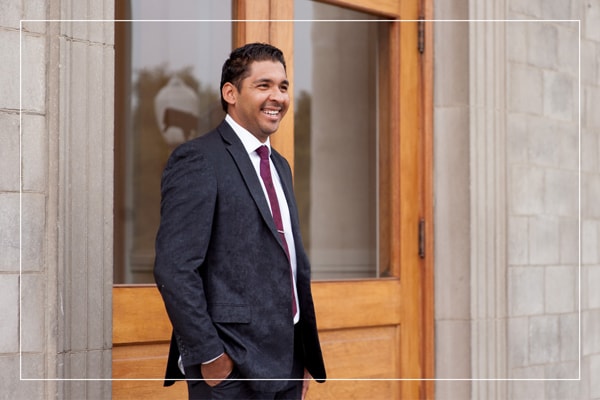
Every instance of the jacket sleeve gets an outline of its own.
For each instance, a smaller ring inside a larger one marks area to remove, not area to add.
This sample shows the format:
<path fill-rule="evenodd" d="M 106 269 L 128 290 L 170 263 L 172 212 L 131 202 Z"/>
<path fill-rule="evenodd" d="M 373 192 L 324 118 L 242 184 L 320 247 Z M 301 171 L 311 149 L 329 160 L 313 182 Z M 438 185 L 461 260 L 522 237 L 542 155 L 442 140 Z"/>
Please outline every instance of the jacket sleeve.
<path fill-rule="evenodd" d="M 224 348 L 207 310 L 207 304 L 201 275 L 198 270 L 202 268 L 209 243 L 217 193 L 217 184 L 214 172 L 210 164 L 194 142 L 188 142 L 175 150 L 171 156 L 163 173 L 161 185 L 161 218 L 155 246 L 156 255 L 154 269 L 154 276 L 172 325 L 184 366 L 199 364 L 223 354 Z"/>

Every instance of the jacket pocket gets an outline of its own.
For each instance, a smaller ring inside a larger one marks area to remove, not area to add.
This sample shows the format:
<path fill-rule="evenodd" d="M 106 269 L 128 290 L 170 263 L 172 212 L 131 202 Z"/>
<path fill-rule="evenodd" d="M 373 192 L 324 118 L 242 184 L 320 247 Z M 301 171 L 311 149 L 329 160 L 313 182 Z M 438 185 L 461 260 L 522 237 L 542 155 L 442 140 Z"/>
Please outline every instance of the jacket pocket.
<path fill-rule="evenodd" d="M 246 324 L 251 322 L 251 308 L 245 305 L 227 304 L 214 304 L 209 307 L 209 312 L 214 323 L 239 323 Z"/>

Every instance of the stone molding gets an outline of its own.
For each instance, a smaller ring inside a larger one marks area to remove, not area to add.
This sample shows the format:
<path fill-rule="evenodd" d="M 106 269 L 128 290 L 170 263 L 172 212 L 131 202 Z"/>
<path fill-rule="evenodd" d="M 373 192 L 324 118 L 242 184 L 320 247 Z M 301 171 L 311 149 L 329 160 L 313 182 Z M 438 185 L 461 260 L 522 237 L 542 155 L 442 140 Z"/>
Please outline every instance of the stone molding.
<path fill-rule="evenodd" d="M 471 308 L 472 328 L 471 332 L 472 390 L 472 398 L 499 399 L 507 398 L 507 386 L 506 381 L 476 379 L 507 379 L 507 347 L 506 328 L 507 304 L 506 281 L 507 271 L 506 248 L 507 227 L 506 220 L 507 201 L 506 176 L 506 137 L 505 133 L 506 113 L 506 72 L 505 27 L 503 22 L 484 22 L 480 20 L 505 20 L 506 11 L 505 0 L 469 0 L 470 19 L 479 21 L 470 22 L 469 46 L 470 66 L 470 155 L 471 197 Z"/>
<path fill-rule="evenodd" d="M 49 256 L 48 269 L 48 310 L 55 318 L 49 331 L 46 353 L 48 366 L 47 378 L 58 379 L 46 388 L 49 398 L 51 393 L 60 398 L 110 398 L 112 382 L 100 380 L 111 378 L 113 254 L 113 191 L 114 43 L 113 2 L 81 2 L 61 1 L 51 2 L 48 8 L 47 41 L 48 50 L 47 103 L 49 150 L 48 216 L 47 221 Z M 87 21 L 92 19 L 109 21 Z M 81 22 L 70 21 L 80 18 Z"/>

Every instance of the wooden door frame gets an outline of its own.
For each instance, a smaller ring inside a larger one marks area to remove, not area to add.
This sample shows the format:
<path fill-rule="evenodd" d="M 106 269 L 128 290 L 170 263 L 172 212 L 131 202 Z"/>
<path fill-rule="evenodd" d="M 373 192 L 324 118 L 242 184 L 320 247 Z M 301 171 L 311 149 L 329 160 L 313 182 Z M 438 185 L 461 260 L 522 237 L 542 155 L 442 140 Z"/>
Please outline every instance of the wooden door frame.
<path fill-rule="evenodd" d="M 388 123 L 391 131 L 389 149 L 400 149 L 390 154 L 389 184 L 390 190 L 387 196 L 389 203 L 390 234 L 388 240 L 392 278 L 338 282 L 313 282 L 313 292 L 317 306 L 319 326 L 321 330 L 369 326 L 371 320 L 391 325 L 408 324 L 407 329 L 418 331 L 419 335 L 398 335 L 401 352 L 397 363 L 411 367 L 400 370 L 401 380 L 396 393 L 398 398 L 434 398 L 434 384 L 430 379 L 434 377 L 433 266 L 433 176 L 432 168 L 433 150 L 433 84 L 432 23 L 416 24 L 419 18 L 432 19 L 432 0 L 399 1 L 395 0 L 323 0 L 330 4 L 373 13 L 395 20 L 390 28 L 387 61 L 389 71 L 398 71 L 396 84 L 389 87 L 391 103 Z M 169 339 L 170 326 L 154 284 L 146 287 L 115 287 L 113 293 L 114 326 L 113 341 L 116 357 L 124 344 L 146 342 L 159 354 Z M 246 7 L 246 0 L 233 0 L 235 20 L 258 21 L 254 23 L 237 24 L 233 37 L 234 47 L 249 41 L 269 42 L 282 49 L 287 59 L 289 77 L 293 81 L 294 56 L 293 45 L 293 0 L 253 0 L 252 7 Z M 273 145 L 293 164 L 293 119 L 287 118 L 273 138 Z M 140 383 L 121 381 L 114 384 L 121 397 Z M 415 51 L 419 38 L 419 26 L 425 30 L 425 47 L 422 55 Z M 115 373 L 127 379 L 130 367 L 123 363 Z M 417 303 L 402 301 L 399 292 L 412 299 L 419 299 Z M 364 315 L 357 324 L 356 313 L 357 308 Z M 142 310 L 138 301 L 142 296 L 146 303 Z M 340 297 L 346 299 L 342 308 L 338 305 Z M 263 22 L 266 20 L 287 20 L 287 22 Z M 401 118 L 407 114 L 415 118 Z M 292 115 L 294 103 L 290 107 Z"/>
<path fill-rule="evenodd" d="M 318 0 L 324 3 L 370 13 L 394 20 L 387 43 L 387 59 L 389 71 L 399 71 L 399 79 L 389 88 L 391 104 L 388 125 L 391 131 L 389 148 L 401 151 L 390 154 L 389 183 L 389 215 L 390 219 L 389 248 L 392 274 L 396 279 L 377 281 L 368 301 L 347 307 L 325 310 L 327 302 L 319 302 L 321 314 L 335 315 L 336 320 L 345 321 L 344 312 L 363 308 L 383 318 L 382 313 L 368 307 L 372 301 L 379 305 L 387 304 L 385 296 L 377 298 L 373 294 L 400 291 L 408 298 L 420 299 L 419 304 L 398 301 L 390 303 L 400 308 L 387 310 L 391 322 L 397 318 L 404 324 L 411 324 L 408 330 L 422 332 L 419 336 L 400 334 L 402 365 L 411 365 L 410 370 L 401 370 L 401 377 L 409 380 L 402 382 L 401 398 L 433 398 L 434 356 L 435 352 L 434 339 L 433 182 L 433 114 L 433 0 Z M 287 58 L 288 75 L 293 83 L 294 50 L 293 45 L 293 0 L 254 0 L 251 9 L 244 0 L 234 0 L 234 12 L 238 20 L 285 20 L 289 22 L 271 22 L 267 24 L 245 25 L 234 33 L 234 47 L 250 41 L 266 41 L 282 49 Z M 293 120 L 289 118 L 272 139 L 273 144 L 290 162 L 293 168 L 294 152 Z M 322 282 L 313 282 L 315 298 L 330 298 L 331 287 Z M 360 293 L 374 282 L 344 282 L 345 292 Z M 415 52 L 421 40 L 423 47 Z M 416 118 L 402 118 L 416 114 Z M 320 322 L 322 330 L 327 327 Z M 293 100 L 290 109 L 293 115 Z M 326 316 L 318 321 L 327 321 Z M 418 24 L 417 20 L 427 21 Z"/>

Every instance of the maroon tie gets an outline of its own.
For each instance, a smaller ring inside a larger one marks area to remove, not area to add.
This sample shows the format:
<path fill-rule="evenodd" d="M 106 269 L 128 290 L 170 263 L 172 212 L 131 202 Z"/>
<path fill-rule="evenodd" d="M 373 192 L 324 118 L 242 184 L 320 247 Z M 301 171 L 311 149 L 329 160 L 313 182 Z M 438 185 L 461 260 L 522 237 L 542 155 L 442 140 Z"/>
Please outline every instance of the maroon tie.
<path fill-rule="evenodd" d="M 269 155 L 269 151 L 268 147 L 263 145 L 256 150 L 260 157 L 260 175 L 265 185 L 271 207 L 272 215 L 275 225 L 283 244 L 288 260 L 290 259 L 289 249 L 285 237 L 281 215 L 279 204 L 273 183 L 270 166 Z M 297 311 L 297 307 L 294 292 L 292 289 L 292 307 L 293 315 L 295 316 Z M 293 284 L 293 277 L 292 279 L 292 286 Z M 290 273 L 291 269 L 291 263 L 290 266 Z"/>

